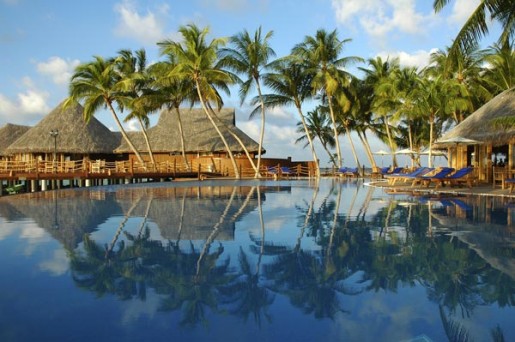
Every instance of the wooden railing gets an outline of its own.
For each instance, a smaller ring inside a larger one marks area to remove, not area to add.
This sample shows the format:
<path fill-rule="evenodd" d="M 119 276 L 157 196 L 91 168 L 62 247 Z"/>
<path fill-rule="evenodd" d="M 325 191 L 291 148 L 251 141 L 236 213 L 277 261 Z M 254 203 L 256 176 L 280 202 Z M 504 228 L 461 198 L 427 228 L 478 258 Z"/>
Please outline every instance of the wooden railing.
<path fill-rule="evenodd" d="M 174 161 L 167 161 L 159 162 L 154 166 L 151 162 L 142 163 L 130 160 L 120 161 L 99 160 L 86 161 L 81 160 L 67 161 L 8 161 L 4 160 L 0 161 L 0 175 L 7 175 L 12 176 L 18 174 L 72 174 L 76 173 L 99 174 L 143 174 L 147 173 L 180 174 L 215 174 L 220 176 L 235 177 L 235 173 L 233 169 L 228 167 L 220 170 L 211 165 L 203 165 L 199 163 L 194 163 L 188 168 L 185 164 Z M 290 173 L 284 176 L 312 177 L 314 172 L 306 166 L 299 164 L 290 168 Z M 246 178 L 253 178 L 255 174 L 254 168 L 250 167 L 245 168 L 240 166 L 239 169 L 240 176 Z M 271 177 L 270 167 L 262 167 L 260 173 L 262 177 Z M 280 171 L 281 165 L 272 166 Z"/>

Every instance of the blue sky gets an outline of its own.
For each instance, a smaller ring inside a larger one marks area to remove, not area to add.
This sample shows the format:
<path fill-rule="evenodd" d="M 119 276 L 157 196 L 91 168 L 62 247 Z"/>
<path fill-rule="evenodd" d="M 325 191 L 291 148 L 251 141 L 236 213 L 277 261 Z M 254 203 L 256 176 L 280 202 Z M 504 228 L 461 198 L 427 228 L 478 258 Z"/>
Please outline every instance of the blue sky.
<path fill-rule="evenodd" d="M 278 57 L 287 55 L 292 47 L 308 35 L 314 35 L 318 29 L 338 30 L 340 39 L 352 39 L 342 53 L 347 56 L 359 56 L 367 59 L 379 56 L 398 56 L 403 65 L 426 66 L 430 52 L 448 47 L 465 20 L 477 4 L 479 0 L 454 0 L 442 13 L 434 14 L 431 0 L 191 0 L 187 1 L 101 0 L 76 1 L 54 0 L 0 0 L 0 126 L 9 123 L 33 125 L 67 97 L 67 83 L 76 65 L 92 60 L 92 56 L 112 57 L 121 49 L 146 49 L 149 62 L 160 60 L 156 42 L 163 39 L 176 39 L 178 26 L 193 23 L 201 27 L 209 26 L 213 37 L 231 36 L 245 29 L 252 33 L 260 26 L 264 32 L 272 30 L 274 34 L 271 43 Z M 298 136 L 295 125 L 299 119 L 294 108 L 279 108 L 268 113 L 264 145 L 269 157 L 291 157 L 295 160 L 310 160 L 310 152 L 294 142 Z M 248 120 L 249 107 L 245 105 L 240 106 L 236 87 L 225 101 L 226 106 L 236 108 L 238 126 L 253 138 L 258 140 L 259 120 Z M 342 137 L 342 151 L 346 165 L 354 165 L 346 137 Z M 105 125 L 114 130 L 116 126 L 106 111 L 96 115 Z M 326 158 L 320 150 L 321 166 L 328 166 Z M 386 147 L 373 139 L 373 150 Z M 482 42 L 483 47 L 490 46 L 496 36 Z M 137 126 L 130 122 L 126 128 L 132 129 Z M 361 162 L 369 164 L 363 156 Z M 349 70 L 356 73 L 356 66 Z M 386 156 L 383 163 L 390 163 Z"/>

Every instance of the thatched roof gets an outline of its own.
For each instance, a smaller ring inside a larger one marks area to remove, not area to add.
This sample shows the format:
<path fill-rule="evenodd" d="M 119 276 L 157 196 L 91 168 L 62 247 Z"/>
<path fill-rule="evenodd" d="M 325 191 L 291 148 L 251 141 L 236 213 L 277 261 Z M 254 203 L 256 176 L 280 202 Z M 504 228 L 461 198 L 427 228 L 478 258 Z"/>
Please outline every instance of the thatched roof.
<path fill-rule="evenodd" d="M 216 131 L 202 109 L 194 108 L 192 109 L 180 109 L 182 123 L 185 140 L 185 148 L 186 152 L 208 152 L 225 151 L 225 148 Z M 151 128 L 147 132 L 153 152 L 169 153 L 181 151 L 181 145 L 177 112 L 174 110 L 162 110 L 157 125 Z M 223 109 L 217 114 L 218 118 L 217 121 L 225 123 L 226 126 L 220 125 L 220 129 L 225 137 L 230 147 L 232 152 L 243 152 L 239 143 L 230 134 L 228 130 L 232 130 L 243 142 L 250 152 L 257 152 L 259 145 L 247 135 L 235 126 L 234 121 L 235 113 L 234 109 Z M 136 148 L 141 151 L 147 150 L 142 133 L 131 137 Z M 124 140 L 121 144 L 114 152 L 128 153 L 132 151 Z"/>
<path fill-rule="evenodd" d="M 120 140 L 118 136 L 112 132 L 95 118 L 91 118 L 88 124 L 83 121 L 83 107 L 78 103 L 63 109 L 63 102 L 59 105 L 36 125 L 29 130 L 8 147 L 5 152 L 10 153 L 52 153 L 54 150 L 54 138 L 50 135 L 50 131 L 58 130 L 56 149 L 57 153 L 73 153 L 82 154 L 105 153 L 112 153 L 115 147 L 119 145 Z"/>
<path fill-rule="evenodd" d="M 6 149 L 8 147 L 21 136 L 25 133 L 32 127 L 12 124 L 8 123 L 0 129 L 0 156 L 6 155 L 4 152 Z"/>
<path fill-rule="evenodd" d="M 496 145 L 503 145 L 515 139 L 515 128 L 502 129 L 494 126 L 492 122 L 494 119 L 504 117 L 515 117 L 515 88 L 503 92 L 495 97 L 476 111 L 455 127 L 443 135 L 439 140 L 445 140 L 459 137 L 476 140 L 485 143 Z M 434 144 L 438 147 L 438 142 Z"/>

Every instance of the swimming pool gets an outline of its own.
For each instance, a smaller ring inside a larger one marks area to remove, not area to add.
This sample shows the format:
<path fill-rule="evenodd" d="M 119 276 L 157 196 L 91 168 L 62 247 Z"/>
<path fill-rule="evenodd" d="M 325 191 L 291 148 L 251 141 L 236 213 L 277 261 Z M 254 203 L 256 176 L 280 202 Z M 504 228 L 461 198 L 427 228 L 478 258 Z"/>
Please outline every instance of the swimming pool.
<path fill-rule="evenodd" d="M 319 182 L 299 180 L 285 181 L 214 181 L 140 184 L 27 194 L 0 198 L 0 341 L 64 340 L 69 341 L 103 340 L 270 341 L 407 341 L 416 339 L 437 341 L 467 336 L 476 341 L 488 341 L 502 334 L 506 341 L 515 339 L 515 248 L 514 239 L 515 213 L 507 199 L 479 197 L 461 198 L 454 197 L 433 198 L 385 194 L 381 189 L 365 186 L 358 181 L 324 179 Z"/>

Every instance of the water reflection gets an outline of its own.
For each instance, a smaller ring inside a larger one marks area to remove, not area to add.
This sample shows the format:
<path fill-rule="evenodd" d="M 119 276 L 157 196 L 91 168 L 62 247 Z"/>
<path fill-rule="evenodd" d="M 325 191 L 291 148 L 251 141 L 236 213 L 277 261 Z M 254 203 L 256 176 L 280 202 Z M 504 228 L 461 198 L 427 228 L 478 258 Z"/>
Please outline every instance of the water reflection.
<path fill-rule="evenodd" d="M 308 328 L 325 336 L 327 326 L 321 322 L 332 322 L 345 339 L 366 339 L 380 334 L 383 340 L 399 340 L 425 335 L 435 340 L 473 338 L 480 340 L 503 336 L 508 340 L 515 337 L 515 330 L 504 317 L 512 315 L 515 298 L 515 262 L 511 204 L 505 200 L 488 198 L 428 198 L 384 195 L 380 190 L 353 183 L 333 180 L 320 183 L 251 183 L 239 186 L 173 187 L 166 188 L 128 187 L 112 188 L 108 191 L 68 191 L 30 194 L 0 199 L 0 213 L 5 222 L 16 222 L 29 218 L 59 242 L 67 252 L 71 278 L 76 287 L 94 294 L 99 298 L 111 297 L 123 301 L 157 301 L 160 312 L 178 314 L 177 323 L 193 331 L 214 321 L 235 317 L 238 321 L 231 321 L 231 329 L 248 329 L 248 323 L 257 327 L 256 339 L 267 331 L 263 325 L 282 331 L 276 322 L 280 315 L 300 315 L 307 328 L 292 322 L 302 337 Z M 432 312 L 426 322 L 416 317 L 405 317 L 400 326 L 378 319 L 380 311 L 363 314 L 359 308 L 368 306 L 378 296 L 399 310 Z M 367 331 L 354 331 L 350 328 L 355 322 L 367 326 Z M 414 303 L 409 295 L 414 289 L 423 295 Z"/>

